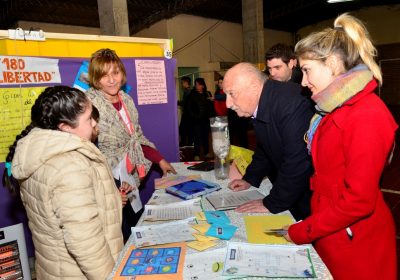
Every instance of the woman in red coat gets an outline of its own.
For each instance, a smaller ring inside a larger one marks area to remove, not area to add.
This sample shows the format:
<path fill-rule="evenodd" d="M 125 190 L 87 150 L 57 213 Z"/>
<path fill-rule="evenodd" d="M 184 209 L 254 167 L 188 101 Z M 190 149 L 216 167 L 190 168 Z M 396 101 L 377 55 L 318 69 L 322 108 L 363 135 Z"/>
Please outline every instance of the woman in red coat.
<path fill-rule="evenodd" d="M 313 243 L 317 251 L 333 275 L 334 279 L 396 279 L 396 246 L 394 222 L 390 211 L 383 199 L 379 184 L 381 174 L 393 151 L 395 133 L 397 126 L 390 112 L 374 91 L 378 83 L 382 82 L 381 72 L 373 57 L 376 51 L 363 24 L 357 19 L 344 13 L 335 20 L 334 27 L 312 34 L 298 42 L 295 49 L 298 56 L 303 73 L 302 85 L 308 87 L 312 92 L 312 98 L 317 105 L 317 113 L 313 118 L 306 136 L 311 153 L 315 170 L 311 180 L 313 195 L 311 203 L 312 215 L 303 221 L 290 226 L 286 238 L 298 244 Z"/>

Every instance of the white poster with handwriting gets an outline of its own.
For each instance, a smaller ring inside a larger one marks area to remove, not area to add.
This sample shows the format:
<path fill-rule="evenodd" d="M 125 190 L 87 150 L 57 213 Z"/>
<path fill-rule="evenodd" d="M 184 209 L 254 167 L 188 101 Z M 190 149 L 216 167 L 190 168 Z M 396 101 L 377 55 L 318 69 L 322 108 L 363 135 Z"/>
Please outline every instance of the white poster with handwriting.
<path fill-rule="evenodd" d="M 141 60 L 137 59 L 135 62 L 136 71 L 137 85 L 138 105 L 158 104 L 162 104 L 167 103 L 167 89 L 165 68 L 165 64 L 163 60 Z"/>
<path fill-rule="evenodd" d="M 0 85 L 9 85 L 32 84 L 62 83 L 58 64 L 59 60 L 57 59 L 29 57 L 4 56 L 0 56 L 0 69 L 1 73 L 0 80 Z"/>

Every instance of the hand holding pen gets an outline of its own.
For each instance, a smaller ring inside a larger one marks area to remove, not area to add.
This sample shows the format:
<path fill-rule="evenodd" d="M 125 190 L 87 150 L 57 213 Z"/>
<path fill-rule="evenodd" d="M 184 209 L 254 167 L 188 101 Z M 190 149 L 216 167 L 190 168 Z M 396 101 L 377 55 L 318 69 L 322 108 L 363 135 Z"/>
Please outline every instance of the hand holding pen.
<path fill-rule="evenodd" d="M 267 229 L 263 232 L 266 234 L 270 234 L 279 237 L 284 237 L 287 241 L 292 242 L 289 235 L 288 234 L 288 229 L 290 225 L 286 225 L 281 228 L 269 229 Z"/>

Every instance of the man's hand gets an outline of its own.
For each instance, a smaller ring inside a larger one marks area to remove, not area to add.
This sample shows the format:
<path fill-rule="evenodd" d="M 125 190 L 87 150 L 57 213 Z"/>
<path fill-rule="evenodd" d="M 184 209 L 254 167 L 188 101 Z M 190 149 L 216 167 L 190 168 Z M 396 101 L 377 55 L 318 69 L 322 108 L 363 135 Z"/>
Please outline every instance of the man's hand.
<path fill-rule="evenodd" d="M 162 159 L 159 163 L 159 165 L 163 173 L 163 176 L 167 175 L 169 173 L 177 174 L 177 173 L 172 165 L 164 159 Z"/>
<path fill-rule="evenodd" d="M 259 200 L 255 200 L 247 202 L 235 209 L 235 212 L 244 213 L 267 213 L 269 212 L 267 208 L 263 205 L 263 200 L 261 199 L 257 199 Z"/>
<path fill-rule="evenodd" d="M 244 190 L 249 189 L 251 185 L 247 182 L 244 180 L 240 179 L 236 179 L 229 183 L 228 188 L 229 188 L 233 191 L 240 191 Z"/>

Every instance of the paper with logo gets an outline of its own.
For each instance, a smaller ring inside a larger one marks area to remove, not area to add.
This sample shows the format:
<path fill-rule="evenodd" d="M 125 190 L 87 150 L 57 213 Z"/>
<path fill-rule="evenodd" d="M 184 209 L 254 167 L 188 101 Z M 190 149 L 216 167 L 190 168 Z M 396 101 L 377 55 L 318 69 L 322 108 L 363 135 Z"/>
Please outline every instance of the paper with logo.
<path fill-rule="evenodd" d="M 138 247 L 150 246 L 160 244 L 180 242 L 195 240 L 196 238 L 192 235 L 197 232 L 192 228 L 190 224 L 195 223 L 195 218 L 190 218 L 188 219 L 171 222 L 154 225 L 149 225 L 133 227 L 131 229 L 132 232 L 131 235 L 134 241 L 134 244 Z"/>
<path fill-rule="evenodd" d="M 148 279 L 157 280 L 179 280 L 183 279 L 183 266 L 186 253 L 186 243 L 173 243 L 165 245 L 158 245 L 153 247 L 137 248 L 132 244 L 127 251 L 126 251 L 122 260 L 118 265 L 117 270 L 112 279 L 117 280 L 128 280 L 132 279 L 139 280 L 144 280 Z"/>
<path fill-rule="evenodd" d="M 164 189 L 170 186 L 177 185 L 181 183 L 196 179 L 201 179 L 201 175 L 197 174 L 195 175 L 185 175 L 187 176 L 179 175 L 171 175 L 159 178 L 154 179 L 155 189 Z"/>
<path fill-rule="evenodd" d="M 249 276 L 260 277 L 283 277 L 306 278 L 316 278 L 315 270 L 312 263 L 308 246 L 272 245 L 253 244 L 236 242 L 228 242 L 226 259 L 224 264 L 223 275 L 241 277 Z"/>
<path fill-rule="evenodd" d="M 206 233 L 206 236 L 212 236 L 220 239 L 227 240 L 231 239 L 235 233 L 237 229 L 237 227 L 232 225 L 224 224 L 212 224 Z"/>
<path fill-rule="evenodd" d="M 188 254 L 185 258 L 184 269 L 183 273 L 184 279 L 209 280 L 222 278 L 222 274 L 226 253 L 226 248 L 219 248 L 221 249 L 209 250 L 204 252 L 200 252 L 195 254 Z"/>
<path fill-rule="evenodd" d="M 163 205 L 145 205 L 144 215 L 144 220 L 151 221 L 174 220 L 180 220 L 189 218 L 194 217 L 196 212 L 202 211 L 200 203 L 200 198 L 195 198 L 195 199 L 183 201 L 175 203 Z"/>
<path fill-rule="evenodd" d="M 292 244 L 283 237 L 278 236 L 273 234 L 266 234 L 265 231 L 272 229 L 278 229 L 284 227 L 282 226 L 293 224 L 293 218 L 288 215 L 269 215 L 265 216 L 245 216 L 243 217 L 246 229 L 247 237 L 249 243 L 266 244 Z"/>

